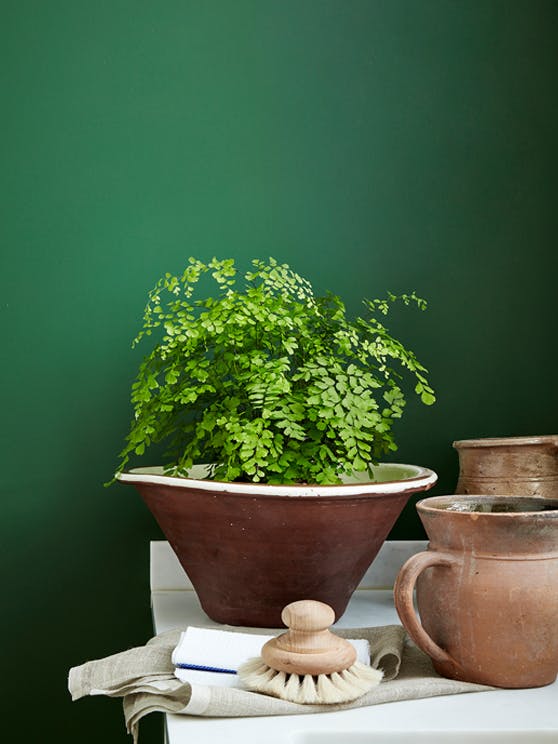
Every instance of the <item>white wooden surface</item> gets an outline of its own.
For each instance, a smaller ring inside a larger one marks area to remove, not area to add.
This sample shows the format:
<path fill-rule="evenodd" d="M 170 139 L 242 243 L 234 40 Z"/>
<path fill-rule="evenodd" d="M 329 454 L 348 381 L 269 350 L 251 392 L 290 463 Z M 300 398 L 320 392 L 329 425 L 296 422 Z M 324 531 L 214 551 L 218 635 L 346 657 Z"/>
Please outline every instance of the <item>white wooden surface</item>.
<path fill-rule="evenodd" d="M 166 716 L 166 744 L 539 744 L 558 744 L 558 682 L 548 687 L 528 690 L 502 690 L 400 702 L 340 712 L 310 715 L 239 719 L 231 718 L 217 719 L 172 715 Z M 157 633 L 190 625 L 217 627 L 203 612 L 187 577 L 167 543 L 161 541 L 151 543 L 151 581 L 154 628 Z M 409 555 L 424 549 L 425 542 L 386 542 L 380 554 L 355 593 L 343 618 L 337 623 L 338 627 L 355 627 L 399 623 L 393 604 L 391 587 L 399 568 Z"/>

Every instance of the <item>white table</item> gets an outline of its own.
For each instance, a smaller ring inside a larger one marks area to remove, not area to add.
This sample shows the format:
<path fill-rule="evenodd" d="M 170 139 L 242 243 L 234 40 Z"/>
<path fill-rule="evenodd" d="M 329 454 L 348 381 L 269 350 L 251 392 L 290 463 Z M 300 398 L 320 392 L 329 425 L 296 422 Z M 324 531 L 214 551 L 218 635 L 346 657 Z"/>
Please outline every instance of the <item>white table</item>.
<path fill-rule="evenodd" d="M 166 739 L 168 744 L 418 744 L 515 744 L 558 743 L 558 681 L 548 687 L 526 690 L 504 690 L 448 696 L 412 701 L 404 701 L 346 711 L 311 715 L 252 718 L 208 718 L 173 715 L 166 715 Z M 151 594 L 154 629 L 156 633 L 189 625 L 220 627 L 205 615 L 186 575 L 166 541 L 151 542 Z M 393 603 L 391 588 L 398 570 L 406 558 L 425 548 L 425 542 L 400 541 L 386 543 L 353 596 L 346 612 L 337 624 L 338 628 L 399 623 Z"/>

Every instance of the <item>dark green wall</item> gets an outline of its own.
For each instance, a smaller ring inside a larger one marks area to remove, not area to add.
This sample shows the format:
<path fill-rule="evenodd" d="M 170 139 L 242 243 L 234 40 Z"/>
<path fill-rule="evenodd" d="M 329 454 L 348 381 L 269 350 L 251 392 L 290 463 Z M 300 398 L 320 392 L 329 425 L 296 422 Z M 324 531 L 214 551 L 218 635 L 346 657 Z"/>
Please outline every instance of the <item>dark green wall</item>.
<path fill-rule="evenodd" d="M 148 589 L 148 542 L 160 534 L 133 490 L 101 486 L 111 474 L 129 420 L 128 389 L 140 356 L 129 349 L 149 287 L 164 270 L 180 270 L 188 255 L 248 258 L 273 255 L 312 279 L 317 290 L 335 290 L 355 312 L 362 297 L 415 289 L 430 299 L 430 311 L 395 314 L 394 328 L 428 365 L 440 400 L 432 410 L 411 403 L 399 432 L 399 460 L 432 466 L 441 475 L 436 494 L 454 489 L 457 463 L 451 440 L 470 436 L 548 433 L 557 431 L 556 340 L 557 129 L 558 5 L 552 1 L 319 0 L 267 1 L 1 0 L 0 5 L 1 154 L 0 185 L 2 260 L 0 310 L 2 350 L 2 521 L 3 657 L 19 714 L 3 727 L 29 721 L 18 675 L 32 687 L 31 723 L 41 732 L 36 741 L 126 742 L 119 702 L 99 699 L 70 703 L 65 687 L 68 667 L 145 641 L 151 631 Z M 397 537 L 422 537 L 412 504 L 392 534 Z M 157 741 L 160 721 L 145 725 L 143 742 Z"/>

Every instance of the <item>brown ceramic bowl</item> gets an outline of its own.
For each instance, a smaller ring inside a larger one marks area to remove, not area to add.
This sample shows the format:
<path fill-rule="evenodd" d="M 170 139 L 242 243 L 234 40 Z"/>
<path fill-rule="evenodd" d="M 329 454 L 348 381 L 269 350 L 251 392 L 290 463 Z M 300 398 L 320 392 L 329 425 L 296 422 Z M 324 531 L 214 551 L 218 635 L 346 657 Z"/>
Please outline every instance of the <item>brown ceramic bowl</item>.
<path fill-rule="evenodd" d="M 341 485 L 325 486 L 276 486 L 251 483 L 224 483 L 206 479 L 207 469 L 202 465 L 193 470 L 189 479 L 165 476 L 161 469 L 141 469 L 118 475 L 120 481 L 135 485 L 155 517 L 197 592 L 202 608 L 215 621 L 228 624 L 280 628 L 282 607 L 301 598 L 319 600 L 332 606 L 338 619 L 342 615 L 352 594 L 375 557 L 411 494 L 429 489 L 438 478 L 431 470 L 410 465 L 382 464 L 374 468 L 374 482 L 363 474 Z"/>

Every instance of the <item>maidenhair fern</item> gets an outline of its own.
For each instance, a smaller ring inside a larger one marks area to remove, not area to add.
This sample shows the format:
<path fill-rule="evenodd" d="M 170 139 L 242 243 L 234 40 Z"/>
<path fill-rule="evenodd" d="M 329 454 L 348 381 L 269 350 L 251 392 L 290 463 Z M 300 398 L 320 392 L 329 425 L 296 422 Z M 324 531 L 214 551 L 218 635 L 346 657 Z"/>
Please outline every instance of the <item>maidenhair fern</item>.
<path fill-rule="evenodd" d="M 315 296 L 308 281 L 274 259 L 252 261 L 253 268 L 239 283 L 233 259 L 204 262 L 191 258 L 182 276 L 164 275 L 149 294 L 141 330 L 133 345 L 153 335 L 157 341 L 142 363 L 132 389 L 133 419 L 118 469 L 124 469 L 133 455 L 141 456 L 152 443 L 164 441 L 168 444 L 167 472 L 184 477 L 195 462 L 213 463 L 212 476 L 223 481 L 242 480 L 275 483 L 339 483 L 341 476 L 365 470 L 395 446 L 391 424 L 402 415 L 405 399 L 400 385 L 402 369 L 416 377 L 416 392 L 427 406 L 435 401 L 425 370 L 413 353 L 392 337 L 379 318 L 387 315 L 391 304 L 398 301 L 424 309 L 427 303 L 413 293 L 365 302 L 366 316 L 348 320 L 343 302 L 336 295 Z M 195 290 L 202 275 L 209 273 L 217 286 L 212 296 L 196 298 Z"/>

